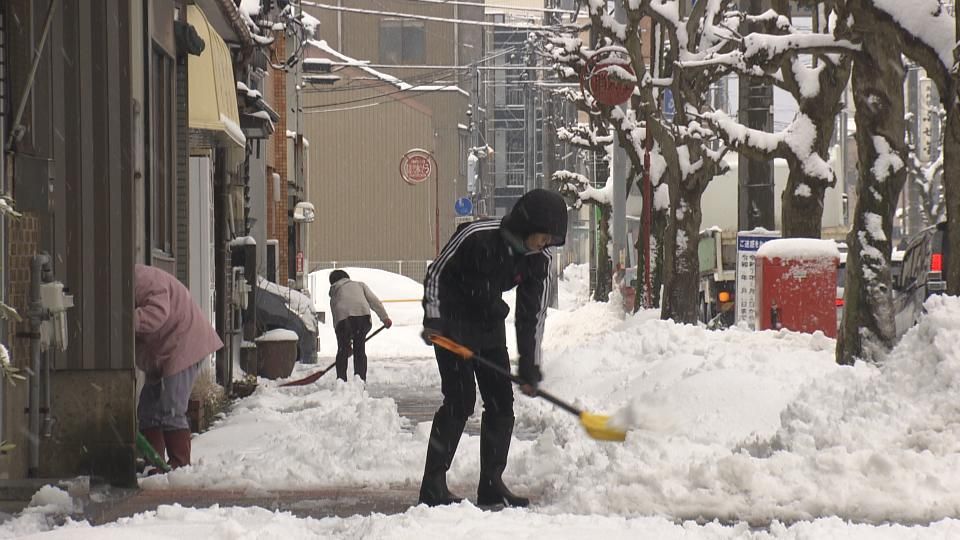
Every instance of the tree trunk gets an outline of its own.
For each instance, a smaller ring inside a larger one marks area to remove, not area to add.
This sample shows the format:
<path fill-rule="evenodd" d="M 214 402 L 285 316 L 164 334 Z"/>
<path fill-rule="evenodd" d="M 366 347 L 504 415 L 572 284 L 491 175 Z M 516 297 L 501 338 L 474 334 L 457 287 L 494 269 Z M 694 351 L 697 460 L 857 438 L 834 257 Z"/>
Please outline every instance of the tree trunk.
<path fill-rule="evenodd" d="M 786 186 L 781 196 L 782 200 L 781 220 L 783 238 L 821 238 L 824 203 L 825 190 L 836 183 L 833 179 L 828 180 L 810 175 L 804 170 L 802 162 L 792 154 L 788 158 L 789 174 Z M 813 144 L 816 152 L 823 160 L 829 162 L 829 150 L 837 115 L 842 107 L 841 98 L 849 77 L 849 60 L 841 66 L 825 66 L 820 75 L 821 93 L 815 98 L 803 99 L 796 95 L 800 102 L 800 111 L 808 117 L 816 128 L 816 139 Z"/>
<path fill-rule="evenodd" d="M 802 164 L 795 157 L 791 156 L 787 159 L 789 166 L 789 171 L 787 183 L 781 195 L 782 205 L 781 213 L 782 237 L 787 238 L 821 238 L 822 223 L 824 204 L 824 196 L 827 186 L 823 180 L 809 175 L 804 172 Z"/>
<path fill-rule="evenodd" d="M 609 230 L 610 228 L 611 208 L 606 205 L 596 205 L 600 215 L 598 226 L 597 235 L 597 255 L 596 286 L 594 292 L 594 300 L 600 302 L 607 302 L 612 288 L 612 267 L 609 255 L 608 246 L 611 239 Z"/>
<path fill-rule="evenodd" d="M 661 299 L 660 295 L 663 283 L 663 269 L 664 257 L 663 242 L 667 221 L 667 210 L 653 211 L 649 241 L 653 255 L 650 265 L 650 289 L 651 307 L 659 307 Z M 635 311 L 643 307 L 646 285 L 644 277 L 645 269 L 645 262 L 647 255 L 644 251 L 643 238 L 642 233 L 634 244 L 638 254 L 638 285 L 636 289 L 635 304 Z"/>
<path fill-rule="evenodd" d="M 947 294 L 954 295 L 960 295 L 960 105 L 955 100 L 948 110 L 942 151 L 944 162 L 942 181 L 945 197 L 947 224 L 947 238 L 946 269 Z"/>
<path fill-rule="evenodd" d="M 881 361 L 895 343 L 895 333 L 890 264 L 894 210 L 907 173 L 902 160 L 906 154 L 903 88 L 905 72 L 901 57 L 902 45 L 896 35 L 877 31 L 880 27 L 863 5 L 863 0 L 853 0 L 851 4 L 855 30 L 863 37 L 862 50 L 854 55 L 853 88 L 856 111 L 859 182 L 853 227 L 847 238 L 849 247 L 845 294 L 845 308 L 837 345 L 836 357 L 838 363 L 851 365 L 857 359 L 873 362 Z"/>

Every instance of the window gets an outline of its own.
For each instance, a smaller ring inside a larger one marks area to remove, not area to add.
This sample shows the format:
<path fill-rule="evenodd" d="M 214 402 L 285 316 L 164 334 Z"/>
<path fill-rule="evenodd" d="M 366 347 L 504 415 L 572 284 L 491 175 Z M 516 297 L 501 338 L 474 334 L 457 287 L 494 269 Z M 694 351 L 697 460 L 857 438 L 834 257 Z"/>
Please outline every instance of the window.
<path fill-rule="evenodd" d="M 150 102 L 149 131 L 150 171 L 149 188 L 150 230 L 152 248 L 173 255 L 173 214 L 174 158 L 175 82 L 174 59 L 161 48 L 155 45 L 152 51 L 150 71 Z"/>
<path fill-rule="evenodd" d="M 413 21 L 397 19 L 384 19 L 380 21 L 379 44 L 380 62 L 386 64 L 422 64 L 425 60 L 425 40 L 424 23 L 420 21 Z"/>

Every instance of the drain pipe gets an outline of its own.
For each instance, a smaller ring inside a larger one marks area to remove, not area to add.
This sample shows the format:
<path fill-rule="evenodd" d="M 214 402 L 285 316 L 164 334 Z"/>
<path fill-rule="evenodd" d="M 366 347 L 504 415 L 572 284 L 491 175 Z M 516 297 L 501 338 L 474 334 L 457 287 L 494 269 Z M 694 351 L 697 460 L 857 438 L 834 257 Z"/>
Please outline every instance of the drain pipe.
<path fill-rule="evenodd" d="M 51 271 L 50 256 L 44 252 L 33 256 L 31 262 L 30 301 L 27 314 L 30 321 L 31 358 L 30 377 L 28 426 L 29 446 L 28 477 L 37 478 L 39 469 L 40 424 L 41 356 L 41 324 L 50 318 L 49 311 L 44 308 L 41 297 L 41 285 L 44 281 L 48 281 Z"/>
<path fill-rule="evenodd" d="M 0 8 L 0 146 L 6 138 L 6 59 L 4 10 Z M 6 412 L 5 383 L 0 380 L 0 440 L 6 440 L 6 429 L 5 420 Z M 9 267 L 5 249 L 0 254 L 0 300 L 6 300 L 6 273 L 5 269 Z M 0 191 L 8 193 L 6 174 L 6 152 L 0 151 Z M 0 217 L 0 244 L 6 245 L 6 220 Z M 4 331 L 0 333 L 4 337 L 10 335 Z"/>

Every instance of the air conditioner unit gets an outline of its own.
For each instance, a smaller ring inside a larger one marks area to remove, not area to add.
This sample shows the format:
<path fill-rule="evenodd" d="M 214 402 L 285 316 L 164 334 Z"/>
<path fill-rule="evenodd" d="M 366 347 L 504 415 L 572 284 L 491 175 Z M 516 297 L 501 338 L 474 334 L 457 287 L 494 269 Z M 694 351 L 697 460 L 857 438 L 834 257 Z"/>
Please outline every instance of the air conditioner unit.
<path fill-rule="evenodd" d="M 315 219 L 315 208 L 312 203 L 303 201 L 296 204 L 293 211 L 293 220 L 297 223 L 312 223 Z"/>

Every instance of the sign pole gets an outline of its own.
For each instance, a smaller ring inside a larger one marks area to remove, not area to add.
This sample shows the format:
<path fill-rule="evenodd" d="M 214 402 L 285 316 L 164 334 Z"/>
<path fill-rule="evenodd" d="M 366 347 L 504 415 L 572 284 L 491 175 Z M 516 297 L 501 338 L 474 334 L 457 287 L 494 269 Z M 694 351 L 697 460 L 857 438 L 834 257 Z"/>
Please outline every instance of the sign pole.
<path fill-rule="evenodd" d="M 435 246 L 435 256 L 439 256 L 440 246 L 440 205 L 439 201 L 440 191 L 440 177 L 438 164 L 432 153 L 426 150 L 415 148 L 405 153 L 400 162 L 400 170 L 401 178 L 410 185 L 416 185 L 428 180 L 431 174 L 436 174 L 435 195 L 435 222 L 434 226 Z"/>
<path fill-rule="evenodd" d="M 650 152 L 652 144 L 652 135 L 648 125 L 644 142 L 643 173 L 643 220 L 644 238 L 643 242 L 644 254 L 644 282 L 643 307 L 649 309 L 653 307 L 652 296 L 651 261 L 652 256 L 650 239 L 652 232 L 652 214 L 653 210 L 651 178 L 649 173 L 650 169 Z"/>

